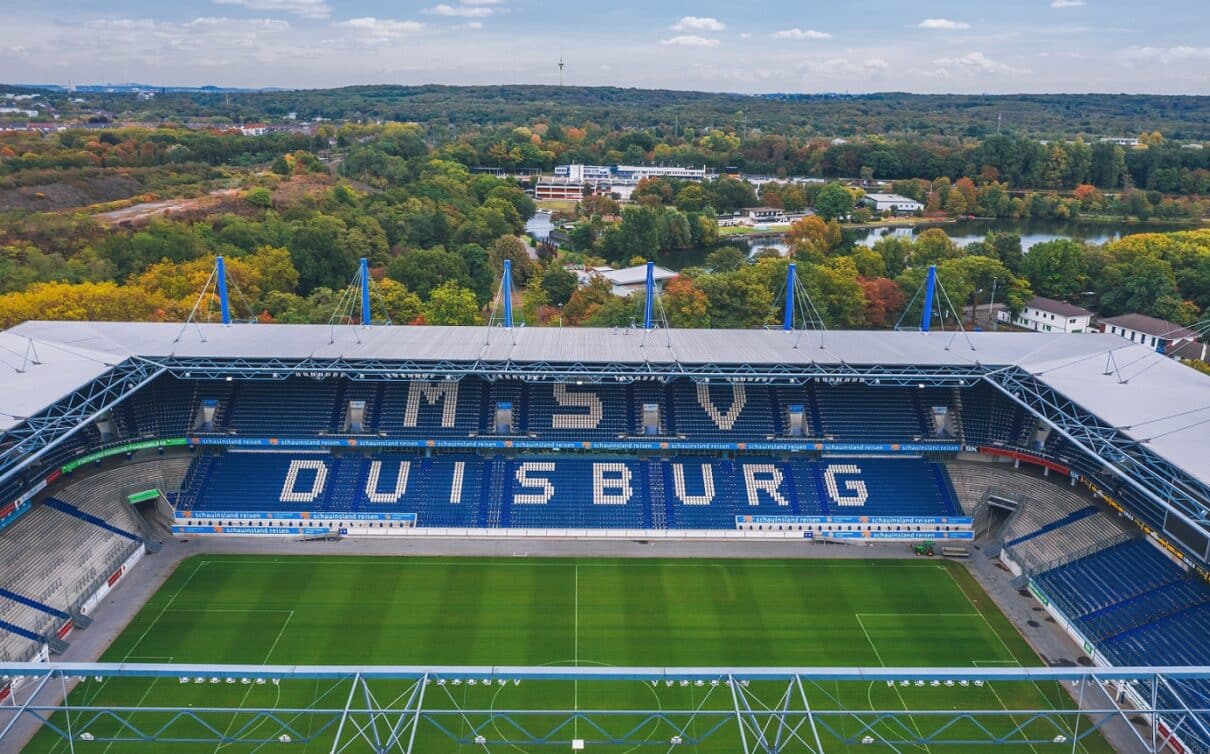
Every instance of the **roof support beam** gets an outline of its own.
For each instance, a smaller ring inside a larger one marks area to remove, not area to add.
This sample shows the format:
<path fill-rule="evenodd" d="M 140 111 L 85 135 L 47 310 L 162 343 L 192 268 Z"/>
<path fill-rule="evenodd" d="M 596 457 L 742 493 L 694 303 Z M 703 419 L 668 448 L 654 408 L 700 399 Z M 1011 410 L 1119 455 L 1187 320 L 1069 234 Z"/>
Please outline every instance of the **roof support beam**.
<path fill-rule="evenodd" d="M 59 445 L 100 415 L 116 406 L 137 390 L 164 372 L 164 367 L 149 361 L 135 358 L 123 362 L 34 416 L 5 433 L 2 438 L 6 445 L 0 452 L 0 486 L 8 481 L 23 468 Z"/>
<path fill-rule="evenodd" d="M 1103 465 L 1107 470 L 1147 498 L 1195 528 L 1207 530 L 1207 506 L 1210 501 L 1210 495 L 1192 480 L 1161 459 L 1152 452 L 1114 428 L 1105 426 L 1097 417 L 1019 368 L 991 371 L 984 379 L 1009 398 L 1045 422 L 1080 450 Z"/>

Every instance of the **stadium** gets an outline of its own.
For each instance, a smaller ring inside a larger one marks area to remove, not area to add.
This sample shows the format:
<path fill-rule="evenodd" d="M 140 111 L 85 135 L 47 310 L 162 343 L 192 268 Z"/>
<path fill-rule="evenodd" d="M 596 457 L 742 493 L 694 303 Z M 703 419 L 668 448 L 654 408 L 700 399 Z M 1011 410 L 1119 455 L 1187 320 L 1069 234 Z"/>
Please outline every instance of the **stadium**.
<path fill-rule="evenodd" d="M 188 323 L 27 322 L 0 334 L 5 375 L 0 403 L 0 750 L 36 752 L 666 750 L 715 752 L 964 751 L 987 744 L 1005 751 L 1210 751 L 1209 379 L 1145 347 L 1111 335 L 929 331 L 927 319 L 919 331 L 593 329 Z"/>

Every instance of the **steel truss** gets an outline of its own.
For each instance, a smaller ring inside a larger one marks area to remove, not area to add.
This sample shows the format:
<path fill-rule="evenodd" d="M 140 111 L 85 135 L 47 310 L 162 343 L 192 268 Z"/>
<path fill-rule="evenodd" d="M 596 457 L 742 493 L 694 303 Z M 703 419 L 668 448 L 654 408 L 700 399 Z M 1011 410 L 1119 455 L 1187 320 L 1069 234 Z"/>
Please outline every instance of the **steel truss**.
<path fill-rule="evenodd" d="M 0 486 L 7 482 L 24 467 L 58 445 L 101 414 L 111 409 L 137 390 L 165 372 L 163 367 L 152 362 L 131 358 L 115 366 L 88 383 L 3 434 L 3 443 L 0 447 Z"/>
<path fill-rule="evenodd" d="M 9 663 L 0 666 L 0 673 L 23 681 L 0 711 L 0 748 L 19 723 L 35 723 L 73 746 L 75 741 L 168 743 L 216 745 L 290 743 L 325 747 L 330 752 L 412 753 L 420 736 L 428 747 L 467 745 L 489 752 L 541 746 L 655 746 L 669 751 L 681 745 L 728 744 L 748 754 L 823 753 L 847 745 L 953 747 L 957 752 L 978 745 L 1076 745 L 1113 722 L 1130 731 L 1141 750 L 1157 754 L 1175 738 L 1210 743 L 1210 703 L 1198 689 L 1210 688 L 1210 668 L 707 668 L 408 667 L 243 666 Z M 172 694 L 159 692 L 155 706 L 115 706 L 77 700 L 67 692 L 69 682 L 87 678 L 96 680 L 173 678 L 212 684 L 314 681 L 314 701 L 308 706 L 174 706 L 163 702 Z M 639 683 L 668 688 L 694 686 L 696 704 L 679 708 L 582 709 L 577 702 L 561 707 L 537 709 L 466 707 L 451 689 L 465 683 L 500 687 L 549 681 Z M 910 709 L 901 694 L 897 706 L 860 708 L 846 703 L 840 684 L 883 686 L 978 686 L 1011 682 L 1067 684 L 1077 704 L 1074 708 Z"/>
<path fill-rule="evenodd" d="M 1106 469 L 1162 508 L 1171 512 L 1191 525 L 1205 530 L 1210 524 L 1210 488 L 1196 481 L 1149 449 L 1115 428 L 1108 426 L 1096 416 L 1020 368 L 1007 368 L 989 372 L 984 379 L 1009 398 L 1048 424 L 1079 449 L 1102 464 Z"/>
<path fill-rule="evenodd" d="M 147 359 L 181 379 L 256 379 L 283 380 L 291 376 L 342 377 L 358 380 L 442 380 L 476 376 L 491 380 L 512 379 L 531 381 L 580 381 L 592 384 L 632 382 L 642 380 L 670 381 L 676 379 L 703 381 L 760 382 L 772 384 L 799 384 L 814 380 L 856 381 L 888 385 L 964 386 L 973 384 L 984 376 L 986 368 L 977 364 L 927 367 L 814 363 L 804 364 L 696 364 L 656 361 L 637 363 L 572 363 L 493 361 L 456 362 L 452 361 L 400 361 L 329 359 L 310 358 L 298 360 L 270 359 L 174 358 Z"/>

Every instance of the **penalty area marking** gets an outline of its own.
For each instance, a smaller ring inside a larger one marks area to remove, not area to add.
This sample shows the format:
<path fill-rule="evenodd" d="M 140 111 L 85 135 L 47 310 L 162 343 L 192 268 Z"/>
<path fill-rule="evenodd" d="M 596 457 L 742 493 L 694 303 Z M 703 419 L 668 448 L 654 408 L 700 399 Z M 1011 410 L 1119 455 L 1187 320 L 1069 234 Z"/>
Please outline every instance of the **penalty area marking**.
<path fill-rule="evenodd" d="M 881 667 L 887 667 L 876 644 L 873 640 L 862 619 L 862 613 L 854 613 L 855 617 L 867 641 L 874 652 Z M 900 690 L 897 684 L 894 689 L 917 734 L 917 736 L 923 738 L 918 724 Z M 917 744 L 916 748 L 923 747 L 924 751 L 931 754 L 931 750 L 927 744 Z M 935 617 L 935 616 L 927 614 L 914 614 L 918 617 Z M 873 682 L 871 682 L 871 691 L 873 686 Z"/>

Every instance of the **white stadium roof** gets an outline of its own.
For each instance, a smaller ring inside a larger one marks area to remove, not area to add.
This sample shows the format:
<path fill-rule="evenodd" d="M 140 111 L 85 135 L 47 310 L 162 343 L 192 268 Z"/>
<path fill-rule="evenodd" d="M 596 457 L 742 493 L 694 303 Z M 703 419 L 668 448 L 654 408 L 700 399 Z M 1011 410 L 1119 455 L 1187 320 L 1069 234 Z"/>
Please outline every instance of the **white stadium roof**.
<path fill-rule="evenodd" d="M 896 331 L 664 330 L 553 328 L 417 327 L 235 324 L 230 326 L 211 324 L 60 322 L 34 321 L 0 333 L 0 432 L 6 431 L 131 357 L 232 360 L 249 359 L 456 362 L 579 364 L 679 364 L 808 366 L 812 365 L 959 366 L 1018 366 L 1204 483 L 1210 484 L 1210 378 L 1144 347 L 1112 335 L 1093 333 L 972 333 Z M 32 343 L 38 365 L 24 358 Z"/>

